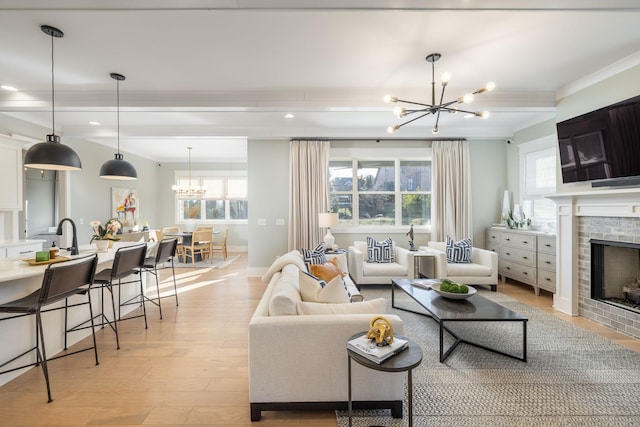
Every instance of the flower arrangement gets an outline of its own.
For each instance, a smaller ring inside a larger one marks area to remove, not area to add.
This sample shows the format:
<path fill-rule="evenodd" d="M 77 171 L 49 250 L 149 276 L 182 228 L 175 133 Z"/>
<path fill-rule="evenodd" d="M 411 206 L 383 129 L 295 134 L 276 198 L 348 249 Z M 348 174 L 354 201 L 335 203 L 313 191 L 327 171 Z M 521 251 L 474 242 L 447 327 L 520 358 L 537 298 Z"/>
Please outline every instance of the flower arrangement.
<path fill-rule="evenodd" d="M 519 215 L 510 210 L 506 216 L 506 222 L 508 227 L 514 229 L 521 228 L 519 229 L 524 229 L 528 228 L 531 224 L 531 218 L 527 218 L 523 211 L 519 211 Z"/>
<path fill-rule="evenodd" d="M 91 226 L 93 230 L 93 235 L 90 244 L 94 240 L 107 240 L 118 241 L 120 238 L 115 237 L 122 228 L 122 224 L 119 219 L 115 218 L 110 218 L 104 226 L 102 226 L 100 221 L 92 221 Z"/>

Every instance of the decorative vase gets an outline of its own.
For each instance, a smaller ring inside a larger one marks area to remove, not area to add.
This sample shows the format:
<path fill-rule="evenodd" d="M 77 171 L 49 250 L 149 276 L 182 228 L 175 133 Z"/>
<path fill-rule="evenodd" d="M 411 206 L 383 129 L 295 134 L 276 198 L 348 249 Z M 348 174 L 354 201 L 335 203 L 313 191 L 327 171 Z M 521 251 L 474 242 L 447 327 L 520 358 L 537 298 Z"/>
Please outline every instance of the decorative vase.
<path fill-rule="evenodd" d="M 108 249 L 109 243 L 111 241 L 107 240 L 95 240 L 96 245 L 98 253 L 99 252 L 104 252 Z"/>
<path fill-rule="evenodd" d="M 194 219 L 189 219 L 185 220 L 185 230 L 188 232 L 194 232 L 198 225 L 196 220 Z"/>

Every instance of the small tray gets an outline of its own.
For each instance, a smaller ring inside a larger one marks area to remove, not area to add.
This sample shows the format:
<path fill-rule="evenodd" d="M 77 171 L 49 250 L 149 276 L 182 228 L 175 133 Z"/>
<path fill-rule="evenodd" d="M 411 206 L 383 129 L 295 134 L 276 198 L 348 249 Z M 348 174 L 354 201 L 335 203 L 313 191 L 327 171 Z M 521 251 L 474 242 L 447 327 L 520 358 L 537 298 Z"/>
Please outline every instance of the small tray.
<path fill-rule="evenodd" d="M 37 262 L 35 259 L 27 259 L 21 260 L 31 265 L 35 266 L 40 265 L 45 265 L 70 260 L 70 258 L 62 256 L 58 256 L 58 257 L 44 261 Z"/>

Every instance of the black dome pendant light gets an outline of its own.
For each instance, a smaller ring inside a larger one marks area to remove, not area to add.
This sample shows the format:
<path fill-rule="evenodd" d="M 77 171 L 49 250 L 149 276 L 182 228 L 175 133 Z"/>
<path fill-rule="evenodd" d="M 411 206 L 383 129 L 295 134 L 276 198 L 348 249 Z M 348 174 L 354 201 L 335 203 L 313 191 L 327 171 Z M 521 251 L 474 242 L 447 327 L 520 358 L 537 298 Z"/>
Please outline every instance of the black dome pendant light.
<path fill-rule="evenodd" d="M 125 76 L 117 73 L 111 73 L 110 76 L 117 81 L 117 152 L 114 159 L 107 161 L 101 166 L 99 174 L 101 178 L 109 179 L 128 180 L 137 180 L 137 173 L 135 167 L 130 163 L 123 159 L 123 155 L 119 152 L 120 142 L 119 129 L 120 125 L 119 116 L 119 82 L 125 80 Z"/>
<path fill-rule="evenodd" d="M 41 30 L 51 37 L 51 61 L 52 67 L 51 71 L 52 95 L 52 134 L 48 135 L 46 142 L 41 142 L 30 147 L 25 156 L 24 161 L 24 166 L 37 169 L 71 171 L 82 169 L 80 158 L 74 150 L 60 142 L 60 136 L 55 134 L 55 107 L 54 103 L 55 99 L 54 84 L 54 38 L 62 38 L 64 34 L 62 31 L 54 27 L 46 25 L 42 25 Z"/>

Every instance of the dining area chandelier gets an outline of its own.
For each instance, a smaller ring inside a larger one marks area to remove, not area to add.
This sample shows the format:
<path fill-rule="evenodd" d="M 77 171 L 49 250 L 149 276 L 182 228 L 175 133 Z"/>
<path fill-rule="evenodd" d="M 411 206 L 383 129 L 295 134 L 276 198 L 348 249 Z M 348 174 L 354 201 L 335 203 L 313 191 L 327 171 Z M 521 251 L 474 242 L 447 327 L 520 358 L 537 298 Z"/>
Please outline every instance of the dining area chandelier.
<path fill-rule="evenodd" d="M 486 120 L 490 115 L 488 111 L 476 112 L 458 108 L 456 104 L 468 104 L 472 102 L 476 95 L 495 90 L 495 83 L 489 82 L 481 88 L 452 100 L 444 102 L 445 90 L 451 78 L 451 73 L 447 72 L 443 73 L 441 77 L 441 83 L 442 89 L 440 95 L 439 102 L 436 101 L 435 63 L 443 56 L 439 53 L 431 53 L 425 57 L 427 62 L 431 64 L 432 71 L 431 92 L 431 103 L 427 103 L 400 99 L 391 95 L 386 95 L 383 102 L 390 103 L 403 103 L 417 106 L 420 108 L 411 109 L 403 107 L 396 107 L 393 111 L 396 116 L 400 119 L 413 115 L 418 115 L 403 123 L 387 127 L 387 133 L 394 133 L 400 128 L 423 117 L 430 115 L 436 115 L 435 126 L 431 129 L 433 134 L 439 134 L 439 121 L 441 112 L 455 114 L 459 112 L 465 113 L 465 118 L 479 117 Z"/>
<path fill-rule="evenodd" d="M 178 198 L 197 198 L 202 196 L 206 194 L 207 190 L 206 186 L 202 186 L 192 183 L 191 164 L 191 153 L 192 147 L 187 147 L 189 155 L 188 160 L 188 180 L 186 185 L 182 184 L 176 184 L 172 185 L 172 189 Z"/>

